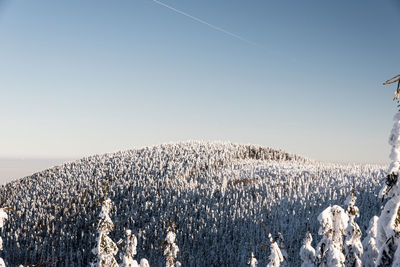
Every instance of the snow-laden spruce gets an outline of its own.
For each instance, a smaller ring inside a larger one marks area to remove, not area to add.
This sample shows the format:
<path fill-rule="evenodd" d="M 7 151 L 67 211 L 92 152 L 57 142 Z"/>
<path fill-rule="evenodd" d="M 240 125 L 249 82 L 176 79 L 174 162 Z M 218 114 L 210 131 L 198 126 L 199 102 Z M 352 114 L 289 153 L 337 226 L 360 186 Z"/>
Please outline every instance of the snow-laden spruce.
<path fill-rule="evenodd" d="M 362 244 L 364 251 L 362 257 L 362 261 L 364 266 L 367 267 L 371 267 L 375 266 L 375 263 L 379 253 L 376 242 L 377 234 L 378 222 L 378 218 L 379 217 L 375 216 L 371 218 L 367 232 L 367 235 L 362 242 Z"/>
<path fill-rule="evenodd" d="M 96 246 L 92 251 L 96 258 L 92 265 L 96 267 L 118 267 L 118 263 L 114 257 L 118 251 L 118 247 L 109 236 L 110 232 L 114 229 L 114 225 L 109 215 L 112 205 L 112 203 L 110 199 L 106 197 L 104 201 L 102 202 L 101 211 L 98 217 L 97 236 L 97 240 Z"/>
<path fill-rule="evenodd" d="M 386 204 L 378 220 L 378 230 L 376 240 L 376 244 L 379 251 L 379 254 L 376 262 L 376 266 L 400 266 L 395 264 L 400 259 L 396 257 L 397 250 L 399 246 L 400 230 L 400 209 L 400 194 L 391 198 Z"/>
<path fill-rule="evenodd" d="M 380 192 L 380 197 L 390 197 L 400 194 L 399 189 L 400 189 L 397 177 L 398 177 L 400 168 L 400 112 L 397 112 L 393 118 L 394 122 L 391 133 L 389 139 L 389 145 L 391 145 L 391 152 L 389 156 L 391 163 L 387 172 L 388 174 L 386 184 Z"/>
<path fill-rule="evenodd" d="M 125 249 L 123 257 L 123 262 L 120 267 L 135 267 L 139 266 L 137 261 L 133 258 L 137 253 L 136 249 L 137 245 L 137 240 L 136 236 L 131 233 L 133 232 L 129 229 L 125 231 L 126 237 L 125 245 Z"/>
<path fill-rule="evenodd" d="M 49 260 L 56 261 L 58 266 L 88 266 L 94 257 L 90 249 L 97 241 L 97 220 L 100 208 L 96 202 L 104 196 L 103 185 L 109 176 L 109 195 L 115 207 L 109 213 L 116 227 L 108 236 L 113 240 L 125 240 L 125 229 L 132 229 L 138 240 L 137 255 L 145 255 L 153 267 L 165 265 L 165 255 L 155 244 L 164 239 L 167 231 L 167 222 L 172 210 L 176 224 L 179 228 L 179 249 L 188 255 L 184 266 L 245 266 L 250 258 L 248 240 L 252 239 L 255 247 L 265 242 L 265 233 L 260 227 L 259 220 L 268 221 L 272 228 L 283 235 L 288 255 L 288 266 L 301 266 L 299 253 L 307 220 L 312 236 L 316 237 L 319 225 L 317 217 L 329 205 L 341 205 L 348 195 L 354 182 L 357 189 L 357 205 L 360 210 L 360 217 L 357 221 L 362 230 L 367 229 L 370 218 L 379 212 L 381 200 L 376 198 L 387 170 L 384 166 L 352 164 L 334 164 L 311 161 L 273 149 L 257 146 L 215 142 L 182 142 L 88 157 L 61 165 L 9 183 L 0 187 L 0 196 L 7 196 L 6 206 L 16 209 L 21 217 L 10 216 L 2 234 L 4 246 L 3 259 L 10 266 L 41 264 Z M 259 266 L 266 266 L 269 257 L 261 257 L 255 252 Z M 119 264 L 123 262 L 123 253 L 119 253 L 115 257 Z M 225 178 L 225 194 L 221 194 Z"/>
<path fill-rule="evenodd" d="M 252 250 L 251 255 L 249 261 L 248 260 L 248 265 L 250 265 L 250 267 L 257 267 L 258 263 L 258 262 Z"/>
<path fill-rule="evenodd" d="M 359 217 L 359 208 L 355 205 L 356 199 L 356 194 L 352 191 L 345 203 L 347 206 L 346 212 L 349 218 L 348 224 L 346 230 L 346 235 L 344 244 L 345 254 L 346 259 L 345 264 L 347 266 L 358 267 L 362 267 L 362 263 L 361 259 L 363 252 L 363 248 L 361 240 L 362 233 L 358 225 L 354 219 Z"/>
<path fill-rule="evenodd" d="M 125 250 L 122 257 L 123 261 L 120 265 L 120 267 L 149 267 L 149 264 L 146 258 L 141 258 L 140 265 L 138 263 L 134 258 L 137 253 L 137 240 L 136 236 L 132 233 L 133 232 L 129 229 L 125 231 L 126 236 L 125 245 Z"/>
<path fill-rule="evenodd" d="M 284 239 L 283 235 L 279 232 L 278 232 L 276 237 L 275 240 L 278 245 L 281 249 L 281 253 L 283 257 L 283 262 L 281 263 L 281 267 L 286 267 L 288 262 L 287 262 L 289 258 L 287 251 L 286 247 L 285 249 Z"/>
<path fill-rule="evenodd" d="M 279 267 L 284 260 L 281 250 L 278 245 L 277 243 L 272 237 L 271 233 L 268 233 L 269 241 L 270 239 L 271 244 L 269 245 L 270 249 L 269 264 L 268 262 L 267 267 Z"/>
<path fill-rule="evenodd" d="M 345 256 L 343 253 L 344 249 L 343 244 L 343 237 L 348 224 L 349 218 L 344 209 L 339 206 L 336 205 L 327 207 L 318 217 L 318 221 L 320 222 L 320 226 L 319 233 L 322 237 L 317 247 L 317 261 L 321 267 L 339 267 L 344 266 L 345 262 Z"/>
<path fill-rule="evenodd" d="M 6 221 L 8 218 L 8 216 L 5 209 L 4 208 L 0 208 L 0 230 L 2 230 L 4 226 Z M 4 267 L 6 266 L 4 261 L 0 256 L 0 267 Z M 1 237 L 0 238 L 0 251 L 4 250 L 3 249 L 3 241 Z"/>
<path fill-rule="evenodd" d="M 179 252 L 179 248 L 175 243 L 176 238 L 176 234 L 170 229 L 167 234 L 165 241 L 166 241 L 164 252 L 165 258 L 166 256 L 166 267 L 180 267 L 181 263 L 177 260 L 177 257 Z"/>
<path fill-rule="evenodd" d="M 385 205 L 378 220 L 378 224 L 376 241 L 376 245 L 379 252 L 376 262 L 376 266 L 400 266 L 400 193 L 399 178 L 398 180 L 400 163 L 400 111 L 394 117 L 394 124 L 390 135 L 389 142 L 391 146 L 391 151 L 390 155 L 391 163 L 387 173 L 386 184 L 380 192 L 380 196 L 383 197 L 390 198 Z"/>
<path fill-rule="evenodd" d="M 315 250 L 312 246 L 311 244 L 313 239 L 312 238 L 311 233 L 308 231 L 307 230 L 306 236 L 303 241 L 303 244 L 300 250 L 300 255 L 302 262 L 302 263 L 301 267 L 315 267 L 315 263 L 316 257 L 315 259 L 316 254 Z"/>

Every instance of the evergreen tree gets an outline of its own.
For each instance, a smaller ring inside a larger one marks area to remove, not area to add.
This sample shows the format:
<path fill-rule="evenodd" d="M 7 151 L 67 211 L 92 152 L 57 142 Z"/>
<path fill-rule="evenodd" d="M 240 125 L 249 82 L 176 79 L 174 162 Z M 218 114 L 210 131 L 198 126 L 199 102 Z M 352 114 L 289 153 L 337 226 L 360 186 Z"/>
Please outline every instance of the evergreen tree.
<path fill-rule="evenodd" d="M 344 209 L 339 206 L 335 205 L 327 208 L 321 213 L 318 217 L 320 224 L 319 234 L 322 235 L 322 238 L 318 245 L 317 259 L 320 267 L 339 267 L 344 266 L 345 262 L 345 257 L 343 253 L 343 238 L 349 219 Z"/>
<path fill-rule="evenodd" d="M 251 252 L 251 256 L 248 262 L 248 264 L 252 267 L 257 267 L 258 263 L 258 262 L 253 252 Z"/>
<path fill-rule="evenodd" d="M 126 237 L 125 252 L 123 256 L 123 262 L 120 267 L 135 267 L 139 266 L 136 260 L 134 260 L 134 256 L 135 256 L 137 252 L 136 250 L 137 244 L 137 240 L 136 235 L 132 234 L 131 230 L 126 230 Z"/>
<path fill-rule="evenodd" d="M 314 267 L 315 265 L 315 250 L 312 246 L 311 244 L 313 239 L 312 238 L 311 234 L 307 231 L 306 237 L 304 239 L 303 244 L 300 250 L 300 256 L 303 262 L 301 266 L 302 267 Z"/>
<path fill-rule="evenodd" d="M 360 240 L 362 235 L 361 231 L 358 225 L 355 221 L 355 217 L 359 217 L 359 210 L 357 206 L 355 206 L 356 196 L 352 189 L 351 195 L 346 199 L 347 208 L 346 212 L 349 218 L 349 222 L 346 229 L 346 237 L 344 245 L 345 251 L 345 255 L 346 259 L 345 264 L 347 266 L 358 267 L 362 267 L 362 263 L 361 258 L 363 252 L 363 248 Z"/>
<path fill-rule="evenodd" d="M 374 267 L 379 253 L 379 251 L 377 248 L 376 240 L 377 236 L 378 218 L 379 217 L 375 216 L 370 220 L 368 231 L 367 229 L 367 235 L 364 239 L 362 243 L 364 250 L 362 257 L 362 261 L 364 266 L 367 267 Z"/>
<path fill-rule="evenodd" d="M 98 267 L 118 267 L 117 262 L 114 257 L 117 254 L 118 250 L 117 246 L 108 235 L 113 229 L 114 225 L 109 215 L 112 205 L 112 203 L 110 199 L 106 197 L 102 204 L 101 211 L 98 217 L 98 224 L 97 228 L 98 232 L 96 242 L 96 247 L 92 251 L 96 256 L 96 260 L 90 265 Z"/>
<path fill-rule="evenodd" d="M 4 226 L 5 222 L 8 218 L 8 216 L 4 208 L 0 208 L 0 231 Z M 4 267 L 6 266 L 4 261 L 1 257 L 0 259 L 0 267 Z M 3 242 L 1 236 L 0 239 L 0 251 L 3 250 Z"/>
<path fill-rule="evenodd" d="M 282 248 L 285 248 L 283 235 L 279 232 L 278 233 L 275 239 L 275 240 L 278 245 L 279 249 L 280 247 L 281 249 L 281 253 L 283 257 L 284 260 L 283 261 L 281 264 L 282 267 L 283 267 L 287 266 L 288 254 L 286 250 Z"/>
<path fill-rule="evenodd" d="M 148 263 L 147 259 L 143 258 L 142 258 L 140 262 L 140 267 L 150 267 L 149 263 Z"/>
<path fill-rule="evenodd" d="M 271 245 L 269 245 L 271 253 L 269 257 L 269 262 L 267 265 L 267 267 L 279 267 L 284 260 L 283 256 L 280 249 L 278 245 L 273 239 L 271 233 L 269 233 L 268 236 L 271 243 Z"/>
<path fill-rule="evenodd" d="M 251 239 L 250 242 L 251 254 L 249 259 L 247 263 L 249 265 L 252 267 L 257 267 L 258 263 L 258 262 L 254 254 L 253 247 L 253 243 Z"/>
<path fill-rule="evenodd" d="M 166 241 L 166 245 L 164 250 L 164 254 L 166 257 L 166 267 L 177 267 L 181 266 L 181 264 L 177 259 L 177 255 L 179 251 L 179 247 L 175 244 L 176 236 L 176 234 L 172 231 L 171 227 L 167 234 L 165 241 Z"/>
<path fill-rule="evenodd" d="M 400 266 L 400 248 L 399 250 L 400 238 L 400 188 L 398 179 L 400 163 L 400 112 L 397 112 L 394 117 L 394 123 L 389 140 L 389 144 L 392 146 L 391 151 L 390 158 L 392 161 L 390 165 L 386 179 L 386 184 L 382 189 L 380 193 L 380 197 L 391 197 L 385 205 L 378 220 L 378 224 L 376 244 L 379 251 L 376 263 L 376 266 Z"/>

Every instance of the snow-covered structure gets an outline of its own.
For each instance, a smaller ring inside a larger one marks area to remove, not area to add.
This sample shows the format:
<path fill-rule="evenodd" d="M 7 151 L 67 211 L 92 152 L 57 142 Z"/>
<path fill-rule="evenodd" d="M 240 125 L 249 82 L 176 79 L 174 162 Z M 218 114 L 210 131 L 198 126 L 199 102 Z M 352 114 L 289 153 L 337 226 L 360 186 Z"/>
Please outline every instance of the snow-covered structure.
<path fill-rule="evenodd" d="M 164 251 L 164 255 L 166 256 L 166 267 L 177 267 L 181 266 L 181 263 L 177 260 L 177 256 L 179 252 L 179 248 L 175 243 L 176 238 L 176 234 L 170 229 L 167 234 L 165 241 L 166 243 Z"/>
<path fill-rule="evenodd" d="M 379 253 L 376 242 L 377 234 L 378 222 L 378 218 L 379 217 L 375 216 L 370 220 L 368 231 L 367 229 L 367 235 L 362 242 L 363 249 L 364 249 L 362 257 L 362 261 L 364 266 L 367 267 L 374 267 L 377 258 Z"/>
<path fill-rule="evenodd" d="M 304 239 L 303 244 L 300 250 L 300 258 L 301 256 L 302 263 L 301 267 L 315 267 L 315 258 L 316 254 L 315 250 L 312 246 L 311 244 L 313 239 L 312 238 L 311 233 L 307 231 L 306 236 Z"/>
<path fill-rule="evenodd" d="M 96 257 L 95 261 L 90 266 L 97 267 L 118 267 L 118 263 L 114 257 L 118 251 L 118 247 L 108 235 L 114 228 L 114 225 L 109 215 L 112 205 L 112 203 L 110 199 L 106 197 L 102 203 L 101 210 L 99 214 L 98 219 L 96 247 L 92 251 Z"/>
<path fill-rule="evenodd" d="M 344 244 L 345 256 L 346 260 L 344 261 L 346 266 L 358 267 L 362 267 L 362 263 L 361 259 L 363 252 L 363 247 L 361 242 L 361 238 L 362 234 L 360 229 L 358 225 L 355 221 L 355 218 L 359 217 L 359 210 L 357 206 L 355 206 L 356 196 L 353 190 L 346 200 L 347 207 L 346 212 L 349 218 L 349 221 L 346 230 L 346 236 Z"/>
<path fill-rule="evenodd" d="M 322 237 L 317 247 L 317 258 L 318 266 L 325 267 L 338 267 L 345 266 L 345 256 L 343 253 L 344 250 L 343 245 L 343 237 L 348 224 L 349 218 L 344 209 L 339 206 L 336 205 L 327 207 L 318 217 L 318 221 L 320 222 L 320 226 L 319 233 Z"/>

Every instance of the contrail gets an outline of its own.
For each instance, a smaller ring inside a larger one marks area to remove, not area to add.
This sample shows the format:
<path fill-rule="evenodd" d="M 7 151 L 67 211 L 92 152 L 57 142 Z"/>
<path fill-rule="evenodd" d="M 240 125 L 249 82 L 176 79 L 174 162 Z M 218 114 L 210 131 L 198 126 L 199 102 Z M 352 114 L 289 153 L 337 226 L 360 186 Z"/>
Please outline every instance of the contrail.
<path fill-rule="evenodd" d="M 157 0 L 152 0 L 152 1 L 169 9 L 187 17 L 192 19 L 196 21 L 212 28 L 215 30 L 219 31 L 249 44 L 251 44 L 257 46 L 261 46 L 261 45 L 257 43 L 246 39 L 238 35 L 211 24 L 201 19 L 184 12 L 166 4 Z"/>

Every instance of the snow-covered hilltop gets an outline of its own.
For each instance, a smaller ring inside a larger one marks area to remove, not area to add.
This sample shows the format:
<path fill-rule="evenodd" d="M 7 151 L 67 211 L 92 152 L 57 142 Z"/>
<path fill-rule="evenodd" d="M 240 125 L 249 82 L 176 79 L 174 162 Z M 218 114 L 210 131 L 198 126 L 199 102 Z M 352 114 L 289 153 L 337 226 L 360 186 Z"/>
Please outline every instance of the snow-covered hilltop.
<path fill-rule="evenodd" d="M 9 219 L 2 232 L 4 254 L 2 258 L 11 266 L 53 262 L 60 266 L 86 266 L 93 260 L 92 250 L 96 241 L 96 222 L 100 209 L 99 203 L 104 195 L 104 185 L 108 179 L 108 197 L 114 202 L 115 208 L 109 213 L 116 227 L 109 235 L 113 240 L 124 239 L 125 229 L 132 229 L 138 240 L 137 255 L 146 256 L 151 266 L 160 266 L 165 263 L 161 242 L 165 239 L 171 217 L 176 226 L 176 242 L 180 251 L 179 261 L 185 266 L 245 266 L 251 254 L 250 239 L 254 248 L 254 254 L 260 266 L 265 266 L 268 260 L 269 250 L 259 247 L 268 242 L 268 235 L 260 224 L 262 220 L 274 236 L 282 232 L 290 266 L 301 266 L 299 251 L 308 227 L 315 241 L 321 239 L 317 234 L 319 226 L 317 216 L 329 205 L 343 205 L 353 185 L 357 191 L 357 205 L 360 210 L 360 217 L 356 219 L 364 234 L 371 217 L 379 213 L 382 202 L 377 196 L 386 174 L 385 167 L 366 165 L 344 165 L 319 163 L 277 150 L 258 146 L 227 143 L 183 142 L 90 157 L 62 165 L 7 184 L 0 187 L 1 196 L 6 198 L 5 206 L 14 208 L 21 217 L 10 214 Z"/>

